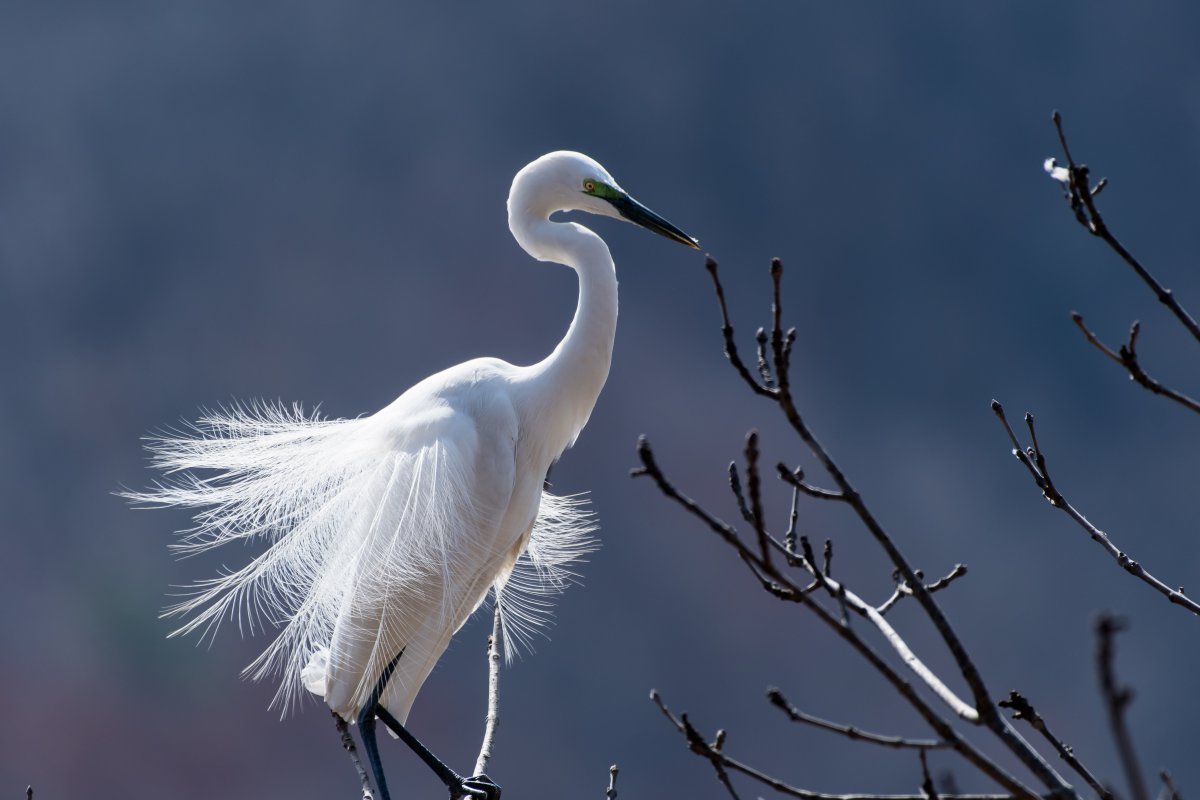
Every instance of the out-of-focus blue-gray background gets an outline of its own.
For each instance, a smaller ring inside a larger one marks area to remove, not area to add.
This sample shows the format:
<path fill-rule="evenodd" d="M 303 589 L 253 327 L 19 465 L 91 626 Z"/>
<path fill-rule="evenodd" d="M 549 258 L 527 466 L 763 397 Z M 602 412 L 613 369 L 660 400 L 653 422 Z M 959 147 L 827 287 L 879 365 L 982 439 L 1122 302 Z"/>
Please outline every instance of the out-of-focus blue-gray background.
<path fill-rule="evenodd" d="M 1200 786 L 1195 750 L 1200 623 L 1128 577 L 1042 500 L 1012 457 L 987 401 L 1038 412 L 1052 467 L 1068 496 L 1171 584 L 1200 585 L 1196 484 L 1200 420 L 1139 390 L 1083 342 L 1066 315 L 1076 308 L 1112 343 L 1139 317 L 1146 365 L 1167 381 L 1194 392 L 1197 350 L 1122 264 L 1078 229 L 1040 164 L 1057 149 L 1048 114 L 1062 108 L 1078 154 L 1113 181 L 1102 203 L 1117 231 L 1191 307 L 1200 309 L 1195 187 L 1200 177 L 1200 8 L 1182 3 L 959 4 L 607 2 L 597 3 L 147 2 L 11 3 L 0 14 L 0 564 L 0 791 L 52 798 L 356 797 L 356 780 L 326 712 L 315 705 L 281 723 L 266 707 L 273 689 L 236 676 L 266 642 L 225 635 L 210 649 L 166 638 L 165 593 L 247 553 L 176 563 L 165 548 L 185 515 L 130 511 L 112 492 L 150 481 L 138 437 L 237 398 L 300 400 L 336 417 L 369 413 L 433 370 L 485 353 L 526 364 L 546 354 L 567 326 L 576 294 L 571 271 L 530 261 L 507 234 L 503 204 L 513 172 L 543 151 L 572 147 L 598 157 L 637 197 L 696 235 L 721 262 L 743 341 L 767 318 L 768 257 L 786 260 L 786 319 L 799 328 L 797 384 L 808 418 L 916 564 L 938 575 L 964 560 L 972 572 L 942 599 L 998 696 L 1019 687 L 1107 781 L 1119 779 L 1096 688 L 1090 620 L 1102 608 L 1125 613 L 1133 629 L 1119 640 L 1119 675 L 1138 689 L 1130 717 L 1147 769 L 1171 768 L 1185 793 Z M 514 797 L 601 796 L 610 762 L 622 766 L 621 797 L 716 797 L 721 790 L 646 699 L 652 686 L 706 729 L 728 728 L 728 750 L 797 784 L 825 791 L 913 791 L 921 779 L 915 758 L 788 726 L 762 697 L 773 683 L 809 712 L 890 733 L 926 734 L 920 720 L 810 616 L 764 597 L 721 545 L 643 483 L 626 478 L 637 434 L 647 433 L 678 484 L 732 518 L 723 472 L 751 425 L 764 430 L 767 460 L 807 461 L 763 402 L 749 398 L 720 356 L 718 318 L 700 256 L 628 226 L 597 219 L 618 263 L 623 301 L 613 371 L 589 427 L 553 473 L 559 491 L 591 491 L 605 543 L 561 602 L 551 639 L 504 674 L 502 727 L 492 772 Z M 483 726 L 485 618 L 461 633 L 419 697 L 410 726 L 461 769 L 470 767 Z M 866 597 L 886 596 L 889 568 L 842 510 L 804 504 L 803 530 L 837 541 L 836 570 Z M 442 792 L 412 756 L 388 742 L 387 764 L 398 795 L 434 797 Z M 911 607 L 894 620 L 934 666 L 950 666 Z M 950 756 L 933 757 L 967 789 L 992 789 Z M 784 524 L 784 496 L 771 482 L 773 523 Z"/>

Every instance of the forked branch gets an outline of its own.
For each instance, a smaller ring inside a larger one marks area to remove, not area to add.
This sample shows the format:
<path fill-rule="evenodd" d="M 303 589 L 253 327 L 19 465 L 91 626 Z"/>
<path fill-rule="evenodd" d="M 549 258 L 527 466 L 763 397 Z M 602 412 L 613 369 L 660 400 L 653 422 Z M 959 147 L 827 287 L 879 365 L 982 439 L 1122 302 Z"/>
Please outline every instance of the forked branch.
<path fill-rule="evenodd" d="M 1077 312 L 1071 312 L 1072 320 L 1081 331 L 1088 342 L 1111 360 L 1124 368 L 1131 379 L 1152 393 L 1169 399 L 1196 413 L 1200 413 L 1200 402 L 1176 390 L 1170 388 L 1148 375 L 1141 366 L 1136 347 L 1140 329 L 1140 323 L 1136 321 L 1131 324 L 1128 340 L 1116 352 L 1106 345 L 1085 325 L 1083 317 Z"/>
<path fill-rule="evenodd" d="M 1200 326 L 1175 298 L 1171 290 L 1164 287 L 1119 241 L 1108 226 L 1097 208 L 1095 198 L 1108 183 L 1104 178 L 1095 187 L 1091 185 L 1090 171 L 1087 165 L 1075 162 L 1068 145 L 1059 111 L 1053 111 L 1052 118 L 1067 164 L 1066 168 L 1058 168 L 1054 159 L 1047 159 L 1046 169 L 1063 184 L 1065 195 L 1077 221 L 1090 233 L 1103 241 L 1129 266 L 1193 337 L 1200 343 Z M 1057 169 L 1065 169 L 1065 174 L 1057 173 Z"/>
<path fill-rule="evenodd" d="M 1024 466 L 1048 502 L 1065 513 L 1111 556 L 1122 569 L 1150 586 L 1165 597 L 1172 603 L 1200 616 L 1200 604 L 1185 595 L 1183 587 L 1173 589 L 1148 571 L 1141 564 L 1115 545 L 1107 534 L 1094 525 L 1065 498 L 1049 474 L 1045 455 L 1037 439 L 1033 416 L 1026 413 L 1025 418 L 1031 444 L 1022 446 L 1008 421 L 1001 404 L 993 399 L 991 407 L 1002 425 L 1009 439 L 1014 457 Z"/>

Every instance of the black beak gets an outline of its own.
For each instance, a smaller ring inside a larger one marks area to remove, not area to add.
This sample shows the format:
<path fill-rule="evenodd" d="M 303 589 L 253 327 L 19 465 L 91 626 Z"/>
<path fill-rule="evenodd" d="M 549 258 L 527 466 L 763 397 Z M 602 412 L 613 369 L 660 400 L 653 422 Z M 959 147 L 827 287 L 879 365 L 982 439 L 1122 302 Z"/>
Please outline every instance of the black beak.
<path fill-rule="evenodd" d="M 623 218 L 640 226 L 675 241 L 695 249 L 700 249 L 699 242 L 665 219 L 635 200 L 626 193 L 619 197 L 609 201 Z"/>

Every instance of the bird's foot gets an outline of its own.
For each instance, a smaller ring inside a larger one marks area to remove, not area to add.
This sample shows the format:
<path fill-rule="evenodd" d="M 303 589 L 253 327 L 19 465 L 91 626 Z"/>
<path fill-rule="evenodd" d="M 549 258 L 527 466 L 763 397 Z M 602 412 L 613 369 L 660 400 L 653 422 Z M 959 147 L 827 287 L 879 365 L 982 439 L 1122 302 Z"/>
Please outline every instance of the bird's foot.
<path fill-rule="evenodd" d="M 458 787 L 450 787 L 450 794 L 451 800 L 460 800 L 460 798 L 471 798 L 471 800 L 501 800 L 501 787 L 485 774 L 482 774 L 463 779 Z"/>

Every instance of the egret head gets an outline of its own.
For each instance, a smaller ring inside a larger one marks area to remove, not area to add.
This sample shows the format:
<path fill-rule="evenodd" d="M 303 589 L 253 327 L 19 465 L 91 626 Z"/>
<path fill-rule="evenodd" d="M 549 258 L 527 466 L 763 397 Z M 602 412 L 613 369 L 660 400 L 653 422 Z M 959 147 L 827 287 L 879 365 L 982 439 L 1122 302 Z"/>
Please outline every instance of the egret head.
<path fill-rule="evenodd" d="M 581 153 L 570 151 L 556 151 L 540 157 L 523 168 L 514 179 L 508 202 L 511 225 L 518 214 L 543 219 L 558 211 L 582 211 L 625 220 L 698 250 L 698 241 L 632 198 L 598 162 Z"/>

